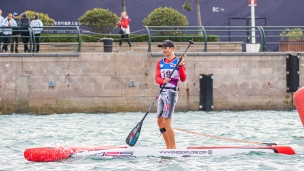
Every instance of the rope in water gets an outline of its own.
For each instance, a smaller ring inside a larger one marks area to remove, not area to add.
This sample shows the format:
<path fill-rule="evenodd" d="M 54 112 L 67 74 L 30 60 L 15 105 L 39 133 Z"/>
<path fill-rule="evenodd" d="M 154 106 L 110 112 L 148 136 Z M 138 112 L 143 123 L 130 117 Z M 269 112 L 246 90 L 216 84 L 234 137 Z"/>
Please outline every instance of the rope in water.
<path fill-rule="evenodd" d="M 264 144 L 260 142 L 251 141 L 247 140 L 240 140 L 231 138 L 227 138 L 219 136 L 211 135 L 208 134 L 195 132 L 179 128 L 173 128 L 173 129 L 184 132 L 197 135 L 204 136 L 210 138 L 222 140 L 236 142 L 244 143 L 253 144 Z"/>

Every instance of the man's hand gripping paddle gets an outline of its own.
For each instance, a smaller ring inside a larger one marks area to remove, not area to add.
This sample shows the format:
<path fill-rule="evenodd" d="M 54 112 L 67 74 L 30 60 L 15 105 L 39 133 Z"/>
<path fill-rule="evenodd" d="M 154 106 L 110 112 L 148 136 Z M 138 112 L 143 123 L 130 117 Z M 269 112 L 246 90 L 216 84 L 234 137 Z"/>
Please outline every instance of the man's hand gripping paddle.
<path fill-rule="evenodd" d="M 165 82 L 161 88 L 159 92 L 155 98 L 153 102 L 148 109 L 145 114 L 141 121 L 135 126 L 129 134 L 127 138 L 126 139 L 126 143 L 130 146 L 134 146 L 136 143 L 139 137 L 143 122 L 146 117 L 150 111 L 152 107 L 158 98 L 166 84 Z M 178 63 L 174 68 L 172 72 L 170 73 L 169 77 L 170 79 L 174 71 L 175 71 L 178 66 L 178 65 L 181 61 L 183 56 L 185 55 L 191 44 L 193 44 L 193 41 L 191 40 L 189 40 L 189 44 L 188 46 L 181 57 L 179 59 Z"/>

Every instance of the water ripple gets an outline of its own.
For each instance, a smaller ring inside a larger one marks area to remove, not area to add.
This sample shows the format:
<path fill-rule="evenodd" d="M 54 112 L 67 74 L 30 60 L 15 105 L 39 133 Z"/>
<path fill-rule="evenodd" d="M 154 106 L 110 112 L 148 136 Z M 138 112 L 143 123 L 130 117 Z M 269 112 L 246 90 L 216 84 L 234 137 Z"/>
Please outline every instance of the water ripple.
<path fill-rule="evenodd" d="M 204 112 L 199 111 L 193 112 L 176 113 L 173 122 L 173 127 L 189 130 L 190 131 L 230 138 L 258 142 L 273 142 L 278 144 L 289 145 L 293 147 L 297 154 L 292 156 L 273 154 L 255 153 L 247 155 L 229 156 L 216 156 L 197 158 L 166 158 L 146 157 L 134 159 L 119 159 L 105 160 L 83 159 L 69 159 L 61 162 L 43 163 L 28 162 L 23 157 L 24 150 L 31 147 L 50 146 L 67 145 L 65 146 L 125 145 L 125 139 L 131 129 L 140 121 L 144 114 L 140 113 L 93 114 L 64 114 L 42 115 L 18 115 L 14 114 L 10 115 L 0 115 L 0 122 L 1 127 L 0 136 L 1 145 L 0 170 L 118 170 L 234 170 L 298 170 L 304 166 L 303 161 L 304 157 L 303 128 L 296 111 L 254 111 L 234 112 L 230 111 L 212 112 Z M 147 117 L 142 128 L 141 135 L 136 146 L 164 146 L 164 141 L 160 136 L 156 122 L 155 113 L 150 113 Z M 236 142 L 226 141 L 215 139 L 183 132 L 176 131 L 177 146 L 180 147 L 202 145 L 245 145 Z"/>

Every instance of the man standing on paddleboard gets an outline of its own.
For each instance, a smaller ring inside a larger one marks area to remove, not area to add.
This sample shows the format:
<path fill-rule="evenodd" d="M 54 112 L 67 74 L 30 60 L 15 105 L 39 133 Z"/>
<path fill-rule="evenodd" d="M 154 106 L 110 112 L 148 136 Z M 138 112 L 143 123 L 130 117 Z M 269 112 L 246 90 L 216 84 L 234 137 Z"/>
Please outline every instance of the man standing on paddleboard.
<path fill-rule="evenodd" d="M 157 62 L 156 67 L 156 72 L 155 79 L 156 83 L 160 84 L 161 88 L 165 83 L 165 86 L 162 91 L 158 100 L 157 113 L 157 118 L 158 118 L 157 122 L 166 144 L 167 149 L 176 149 L 175 135 L 174 131 L 172 127 L 172 117 L 174 110 L 178 97 L 177 86 L 180 79 L 183 83 L 186 79 L 186 70 L 185 61 L 187 57 L 185 53 L 179 63 L 179 58 L 176 57 L 174 53 L 175 48 L 174 43 L 170 40 L 165 40 L 157 47 L 162 47 L 162 51 L 165 57 Z M 174 70 L 177 63 L 178 67 Z M 171 78 L 168 78 L 172 72 Z"/>

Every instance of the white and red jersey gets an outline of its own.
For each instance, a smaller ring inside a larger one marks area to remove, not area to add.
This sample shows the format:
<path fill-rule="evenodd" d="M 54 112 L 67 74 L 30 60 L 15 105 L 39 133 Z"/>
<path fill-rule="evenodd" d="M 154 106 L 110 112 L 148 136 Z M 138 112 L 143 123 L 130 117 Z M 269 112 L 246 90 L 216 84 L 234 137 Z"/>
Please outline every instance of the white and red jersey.
<path fill-rule="evenodd" d="M 177 67 L 175 71 L 173 71 L 173 70 L 178 63 L 179 59 L 175 57 L 174 59 L 169 60 L 166 58 L 164 58 L 157 62 L 156 67 L 156 74 L 155 79 L 156 83 L 160 84 L 160 86 L 162 86 L 164 78 L 169 77 L 172 71 L 173 73 L 171 77 L 171 81 L 167 83 L 165 87 L 177 87 L 178 83 L 178 82 L 180 79 L 183 83 L 186 79 L 186 75 L 185 70 L 186 70 L 185 65 L 181 66 L 182 67 Z"/>

